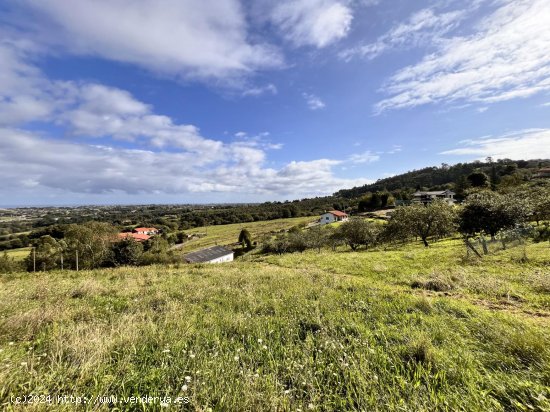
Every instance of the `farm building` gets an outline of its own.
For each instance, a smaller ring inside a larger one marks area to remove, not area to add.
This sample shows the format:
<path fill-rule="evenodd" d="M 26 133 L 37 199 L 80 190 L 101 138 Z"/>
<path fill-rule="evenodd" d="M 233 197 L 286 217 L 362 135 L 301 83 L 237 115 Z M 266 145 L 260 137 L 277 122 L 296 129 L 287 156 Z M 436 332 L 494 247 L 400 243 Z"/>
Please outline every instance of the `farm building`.
<path fill-rule="evenodd" d="M 150 235 L 156 235 L 160 233 L 159 229 L 152 227 L 138 227 L 133 230 L 134 233 L 146 235 L 152 236 Z"/>
<path fill-rule="evenodd" d="M 451 205 L 457 201 L 454 198 L 455 193 L 449 190 L 445 190 L 443 191 L 418 191 L 413 194 L 413 203 L 421 203 L 426 204 L 430 203 L 435 200 L 442 200 Z"/>
<path fill-rule="evenodd" d="M 320 225 L 323 225 L 331 223 L 338 222 L 347 221 L 349 217 L 346 213 L 339 211 L 334 210 L 325 213 L 321 216 L 319 221 Z"/>
<path fill-rule="evenodd" d="M 222 246 L 216 246 L 189 253 L 185 257 L 185 261 L 188 263 L 219 263 L 233 261 L 234 257 L 234 252 L 230 249 L 226 247 Z"/>

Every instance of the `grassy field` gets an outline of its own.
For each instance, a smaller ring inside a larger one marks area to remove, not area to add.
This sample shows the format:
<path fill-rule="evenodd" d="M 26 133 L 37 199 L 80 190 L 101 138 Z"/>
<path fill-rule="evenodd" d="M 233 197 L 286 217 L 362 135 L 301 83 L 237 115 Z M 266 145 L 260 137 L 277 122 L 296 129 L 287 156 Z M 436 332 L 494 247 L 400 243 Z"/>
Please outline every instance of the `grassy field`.
<path fill-rule="evenodd" d="M 8 255 L 10 258 L 14 258 L 16 260 L 22 260 L 26 258 L 29 254 L 32 248 L 28 247 L 24 247 L 26 248 L 21 248 L 8 250 L 6 251 Z"/>
<path fill-rule="evenodd" d="M 306 224 L 315 221 L 317 217 L 298 217 L 300 218 L 277 219 L 277 220 L 253 222 L 235 224 L 200 227 L 184 231 L 188 234 L 200 234 L 205 236 L 185 243 L 180 250 L 187 252 L 216 245 L 229 245 L 237 242 L 240 231 L 245 228 L 251 233 L 253 241 L 257 241 L 266 235 L 288 229 L 295 225 Z"/>
<path fill-rule="evenodd" d="M 29 394 L 87 397 L 81 410 L 212 410 L 249 411 L 277 410 L 308 411 L 497 411 L 550 410 L 550 248 L 545 243 L 499 252 L 480 261 L 464 259 L 465 251 L 457 240 L 438 242 L 428 249 L 416 244 L 388 251 L 307 253 L 278 256 L 253 256 L 229 264 L 107 269 L 88 272 L 21 274 L 0 276 L 0 403 L 5 410 L 18 410 L 9 397 Z M 123 396 L 171 397 L 160 404 L 141 405 L 125 403 Z M 103 404 L 94 400 L 96 396 L 117 396 L 117 403 Z M 75 411 L 75 404 L 56 404 L 56 410 Z M 34 404 L 30 410 L 49 410 L 47 404 Z"/>

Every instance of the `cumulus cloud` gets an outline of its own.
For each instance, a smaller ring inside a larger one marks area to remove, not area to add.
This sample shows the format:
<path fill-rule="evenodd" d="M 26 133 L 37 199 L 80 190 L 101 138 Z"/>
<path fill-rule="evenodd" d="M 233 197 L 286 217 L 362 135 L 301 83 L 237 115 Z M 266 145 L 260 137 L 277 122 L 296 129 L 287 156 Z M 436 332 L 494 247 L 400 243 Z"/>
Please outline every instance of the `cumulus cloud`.
<path fill-rule="evenodd" d="M 550 31 L 547 26 L 550 19 L 550 3 L 546 0 L 502 0 L 499 8 L 480 22 L 475 28 L 475 32 L 468 36 L 454 37 L 443 40 L 436 52 L 425 56 L 420 63 L 403 68 L 392 76 L 382 90 L 391 96 L 377 103 L 374 111 L 379 113 L 385 110 L 411 107 L 431 103 L 454 102 L 478 102 L 489 103 L 531 96 L 545 90 L 550 90 Z"/>
<path fill-rule="evenodd" d="M 341 162 L 326 159 L 297 162 L 293 161 L 279 169 L 264 167 L 265 151 L 237 144 L 226 146 L 226 157 L 205 165 L 198 156 L 183 152 L 126 149 L 47 139 L 30 132 L 16 129 L 0 128 L 0 172 L 7 183 L 0 192 L 6 195 L 11 191 L 23 185 L 27 187 L 42 187 L 77 193 L 87 193 L 91 194 L 121 192 L 130 194 L 175 193 L 202 193 L 219 192 L 279 196 L 292 194 L 301 196 L 327 194 L 344 187 L 365 183 L 363 179 L 355 180 L 339 179 L 333 176 L 332 168 Z"/>
<path fill-rule="evenodd" d="M 160 3 L 154 0 L 135 0 L 130 3 L 126 0 L 72 0 L 69 6 L 66 0 L 24 0 L 18 5 L 40 16 L 42 20 L 40 25 L 30 26 L 35 32 L 35 38 L 59 46 L 72 53 L 97 56 L 112 60 L 136 64 L 156 72 L 178 76 L 221 79 L 246 74 L 258 69 L 279 66 L 282 62 L 282 55 L 273 47 L 259 42 L 253 43 L 249 39 L 245 12 L 238 0 L 165 0 Z"/>
<path fill-rule="evenodd" d="M 398 47 L 409 47 L 436 41 L 439 37 L 455 28 L 466 14 L 466 10 L 459 10 L 442 13 L 437 13 L 434 9 L 426 8 L 414 13 L 408 20 L 397 25 L 389 31 L 378 38 L 375 42 L 357 45 L 357 46 L 344 50 L 338 55 L 343 59 L 347 61 L 355 57 L 362 57 L 371 60 L 388 50 Z"/>
<path fill-rule="evenodd" d="M 513 159 L 525 159 L 550 158 L 550 129 L 526 129 L 507 134 L 499 137 L 486 136 L 478 139 L 466 140 L 462 142 L 462 147 L 445 151 L 440 154 L 447 155 L 474 156 L 477 158 L 483 159 L 489 156 L 498 159 L 506 158 Z"/>
<path fill-rule="evenodd" d="M 348 180 L 335 177 L 332 169 L 340 161 L 325 159 L 287 163 L 275 168 L 267 166 L 267 156 L 270 150 L 280 149 L 282 145 L 270 141 L 268 131 L 250 135 L 242 131 L 235 134 L 237 140 L 228 142 L 206 138 L 195 125 L 178 124 L 169 117 L 157 114 L 151 106 L 138 100 L 130 92 L 96 83 L 66 82 L 51 81 L 14 51 L 12 46 L 0 44 L 0 54 L 10 57 L 9 64 L 0 66 L 0 81 L 4 82 L 0 94 L 0 104 L 14 112 L 19 109 L 20 117 L 6 117 L 0 124 L 0 172 L 5 182 L 0 190 L 0 196 L 9 198 L 19 190 L 33 189 L 40 193 L 49 190 L 56 193 L 95 194 L 109 193 L 148 194 L 230 193 L 233 197 L 239 194 L 262 195 L 273 197 L 329 194 L 341 188 L 361 184 L 366 180 Z M 65 131 L 63 139 L 44 132 L 31 131 L 20 128 L 34 120 L 40 120 L 56 125 Z M 13 104 L 16 96 L 25 96 L 43 103 L 45 110 L 38 113 L 28 107 L 24 109 Z M 123 140 L 124 144 L 117 144 L 117 140 Z"/>
<path fill-rule="evenodd" d="M 326 107 L 326 104 L 317 96 L 313 94 L 305 93 L 301 94 L 306 101 L 308 108 L 313 111 L 322 109 Z"/>
<path fill-rule="evenodd" d="M 345 2 L 333 0 L 286 0 L 277 3 L 271 12 L 271 20 L 279 27 L 280 31 L 285 38 L 296 46 L 311 46 L 322 48 L 347 36 L 353 17 L 352 9 Z"/>

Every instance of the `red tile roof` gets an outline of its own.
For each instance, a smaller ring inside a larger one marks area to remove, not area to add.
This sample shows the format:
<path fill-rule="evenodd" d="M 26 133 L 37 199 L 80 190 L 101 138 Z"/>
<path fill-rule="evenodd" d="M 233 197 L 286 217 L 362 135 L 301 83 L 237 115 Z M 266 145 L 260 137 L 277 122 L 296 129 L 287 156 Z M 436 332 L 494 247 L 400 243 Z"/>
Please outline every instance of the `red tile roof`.
<path fill-rule="evenodd" d="M 348 215 L 346 213 L 339 211 L 334 210 L 332 211 L 327 212 L 330 213 L 334 215 L 334 216 L 341 217 L 347 217 Z"/>

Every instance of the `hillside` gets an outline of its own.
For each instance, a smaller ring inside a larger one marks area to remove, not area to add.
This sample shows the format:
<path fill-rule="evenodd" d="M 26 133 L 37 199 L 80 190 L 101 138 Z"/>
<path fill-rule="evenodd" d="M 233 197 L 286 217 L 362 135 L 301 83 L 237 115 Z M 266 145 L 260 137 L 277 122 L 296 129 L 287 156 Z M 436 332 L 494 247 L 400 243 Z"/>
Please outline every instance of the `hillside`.
<path fill-rule="evenodd" d="M 340 190 L 333 196 L 351 199 L 359 197 L 368 192 L 407 190 L 412 191 L 418 188 L 437 190 L 437 189 L 452 188 L 471 173 L 478 170 L 484 172 L 497 184 L 504 179 L 512 180 L 511 175 L 520 182 L 534 174 L 539 168 L 550 166 L 550 159 L 521 160 L 515 161 L 505 159 L 494 162 L 480 162 L 460 163 L 453 165 L 442 164 L 441 166 L 432 166 L 386 178 L 377 180 L 375 183 L 349 189 Z"/>
<path fill-rule="evenodd" d="M 520 263 L 524 251 L 519 247 L 487 256 L 481 261 L 465 261 L 463 247 L 458 240 L 447 240 L 427 248 L 414 244 L 394 250 L 362 252 L 330 252 L 251 257 L 231 264 L 107 269 L 91 271 L 5 275 L 0 278 L 0 357 L 1 405 L 8 407 L 10 396 L 27 394 L 74 395 L 90 398 L 82 409 L 93 410 L 94 396 L 116 396 L 120 410 L 141 410 L 140 406 L 124 403 L 123 396 L 169 396 L 173 403 L 178 395 L 190 403 L 182 410 L 415 410 L 549 410 L 550 369 L 550 264 L 547 244 L 527 245 L 528 263 Z M 74 404 L 63 404 L 55 410 L 75 410 Z M 48 410 L 48 406 L 35 404 L 34 410 Z M 161 410 L 159 402 L 146 410 Z"/>

